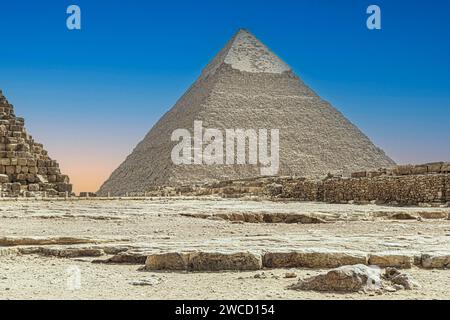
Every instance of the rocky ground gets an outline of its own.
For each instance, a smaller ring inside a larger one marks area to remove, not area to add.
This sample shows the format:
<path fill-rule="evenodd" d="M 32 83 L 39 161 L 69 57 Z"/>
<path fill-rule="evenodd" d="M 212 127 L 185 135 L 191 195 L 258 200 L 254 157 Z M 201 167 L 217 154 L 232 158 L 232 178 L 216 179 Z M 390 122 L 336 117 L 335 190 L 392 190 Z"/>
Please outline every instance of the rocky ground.
<path fill-rule="evenodd" d="M 450 224 L 448 207 L 409 208 L 368 205 L 333 205 L 318 203 L 245 201 L 241 200 L 209 198 L 199 199 L 174 199 L 43 201 L 15 201 L 1 200 L 0 205 L 0 299 L 247 299 L 450 299 Z M 395 267 L 420 286 L 410 291 L 386 281 L 381 290 L 368 290 L 361 288 L 352 292 L 295 290 L 291 288 L 300 281 L 321 274 L 327 274 L 333 268 L 355 264 L 380 266 L 382 275 L 386 267 Z"/>

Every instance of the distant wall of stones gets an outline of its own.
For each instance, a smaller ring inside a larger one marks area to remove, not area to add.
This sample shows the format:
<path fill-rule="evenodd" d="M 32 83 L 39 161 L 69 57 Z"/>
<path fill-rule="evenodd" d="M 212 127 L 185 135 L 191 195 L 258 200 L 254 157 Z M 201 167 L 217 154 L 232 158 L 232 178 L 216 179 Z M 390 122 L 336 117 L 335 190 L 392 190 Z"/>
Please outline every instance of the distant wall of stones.
<path fill-rule="evenodd" d="M 423 203 L 445 203 L 450 201 L 450 163 L 435 163 L 430 164 L 411 166 L 398 166 L 393 168 L 359 172 L 353 173 L 351 177 L 329 176 L 322 179 L 314 179 L 291 177 L 267 177 L 220 182 L 201 186 L 155 187 L 144 194 L 148 196 L 168 196 L 187 195 L 198 196 L 219 195 L 225 197 L 250 197 L 304 201 L 313 201 L 333 203 L 349 203 L 347 202 L 410 205 L 417 205 Z"/>
<path fill-rule="evenodd" d="M 296 198 L 301 200 L 320 201 L 331 203 L 364 202 L 387 203 L 406 205 L 415 205 L 421 203 L 444 203 L 450 201 L 450 163 L 432 163 L 434 164 L 399 166 L 388 169 L 381 169 L 374 171 L 353 172 L 352 177 L 328 177 L 322 180 L 311 181 L 306 179 L 288 180 L 282 181 L 282 191 L 278 196 L 282 198 Z M 270 185 L 268 189 L 270 195 Z"/>

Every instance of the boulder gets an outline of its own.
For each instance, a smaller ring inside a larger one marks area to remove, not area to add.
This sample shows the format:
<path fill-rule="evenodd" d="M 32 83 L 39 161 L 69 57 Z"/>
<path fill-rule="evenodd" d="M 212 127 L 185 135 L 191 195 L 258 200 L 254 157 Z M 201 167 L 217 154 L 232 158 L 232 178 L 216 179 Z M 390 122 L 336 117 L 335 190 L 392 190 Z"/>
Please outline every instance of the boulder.
<path fill-rule="evenodd" d="M 382 288 L 381 274 L 379 269 L 369 267 L 365 265 L 355 265 L 353 266 L 344 266 L 306 279 L 302 279 L 296 284 L 291 286 L 290 289 L 297 290 L 315 291 L 334 292 L 353 292 L 378 290 Z"/>

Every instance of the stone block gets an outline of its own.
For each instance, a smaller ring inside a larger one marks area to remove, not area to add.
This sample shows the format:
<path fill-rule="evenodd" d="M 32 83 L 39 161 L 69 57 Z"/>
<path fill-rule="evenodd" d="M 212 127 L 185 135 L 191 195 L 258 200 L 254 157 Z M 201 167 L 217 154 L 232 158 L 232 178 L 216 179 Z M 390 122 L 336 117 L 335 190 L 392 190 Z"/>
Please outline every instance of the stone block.
<path fill-rule="evenodd" d="M 1 184 L 10 182 L 9 176 L 4 174 L 0 174 L 0 182 Z"/>
<path fill-rule="evenodd" d="M 292 251 L 288 252 L 268 252 L 264 255 L 263 262 L 264 267 L 269 268 L 333 268 L 346 265 L 367 264 L 367 255 L 362 253 L 354 252 L 344 252 L 322 251 Z"/>
<path fill-rule="evenodd" d="M 381 268 L 391 267 L 400 268 L 411 268 L 414 263 L 414 256 L 412 255 L 394 252 L 383 252 L 385 253 L 371 254 L 369 256 L 369 265 L 373 265 L 377 266 Z"/>

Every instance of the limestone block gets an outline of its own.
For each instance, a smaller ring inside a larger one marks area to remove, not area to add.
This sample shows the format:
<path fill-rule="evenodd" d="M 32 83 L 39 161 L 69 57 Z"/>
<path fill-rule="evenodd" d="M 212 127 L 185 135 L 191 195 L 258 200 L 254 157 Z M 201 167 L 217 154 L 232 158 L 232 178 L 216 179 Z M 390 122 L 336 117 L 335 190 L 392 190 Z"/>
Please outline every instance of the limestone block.
<path fill-rule="evenodd" d="M 1 184 L 10 182 L 9 177 L 9 176 L 4 174 L 0 174 L 0 182 Z"/>
<path fill-rule="evenodd" d="M 450 253 L 435 253 L 433 254 L 423 254 L 421 259 L 422 263 L 422 267 L 428 269 L 446 269 L 450 268 Z"/>
<path fill-rule="evenodd" d="M 6 166 L 5 169 L 5 171 L 7 175 L 11 175 L 15 174 L 15 166 Z"/>
<path fill-rule="evenodd" d="M 21 189 L 21 184 L 19 183 L 12 183 L 11 187 L 11 191 L 14 193 L 19 193 Z"/>
<path fill-rule="evenodd" d="M 233 270 L 237 270 L 241 271 L 246 270 L 258 270 L 262 268 L 262 259 L 260 254 L 248 252 L 229 253 L 215 252 L 198 252 L 189 254 L 189 258 L 188 269 L 192 271 L 212 271 Z"/>
<path fill-rule="evenodd" d="M 56 175 L 60 174 L 60 172 L 59 168 L 55 167 L 48 167 L 47 170 L 48 175 Z M 55 180 L 56 182 L 56 178 L 55 176 Z"/>
<path fill-rule="evenodd" d="M 303 251 L 292 251 L 290 252 L 268 252 L 264 255 L 263 262 L 264 267 L 271 268 L 332 268 L 346 265 L 367 264 L 367 255 L 356 252 L 344 252 L 322 251 L 313 252 Z"/>
<path fill-rule="evenodd" d="M 28 186 L 28 190 L 31 192 L 35 192 L 39 191 L 39 184 L 29 184 Z"/>
<path fill-rule="evenodd" d="M 189 255 L 188 253 L 172 252 L 174 253 L 153 254 L 148 256 L 145 263 L 145 268 L 148 270 L 187 270 Z"/>
<path fill-rule="evenodd" d="M 385 253 L 371 254 L 369 256 L 369 265 L 374 265 L 383 268 L 389 267 L 402 268 L 406 269 L 411 268 L 414 263 L 414 256 L 412 255 L 393 252 L 383 252 Z"/>

